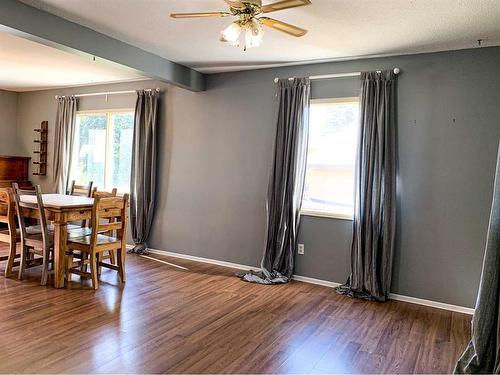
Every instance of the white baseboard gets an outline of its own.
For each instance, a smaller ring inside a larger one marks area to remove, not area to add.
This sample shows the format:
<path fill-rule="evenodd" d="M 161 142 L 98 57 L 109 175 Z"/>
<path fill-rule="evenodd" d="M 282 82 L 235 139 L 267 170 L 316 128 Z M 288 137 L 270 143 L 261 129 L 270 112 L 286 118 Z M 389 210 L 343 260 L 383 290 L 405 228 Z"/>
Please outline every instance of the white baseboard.
<path fill-rule="evenodd" d="M 472 315 L 474 314 L 474 309 L 440 302 L 423 299 L 391 293 L 390 292 L 389 298 L 393 300 L 426 306 L 441 309 Z M 295 280 L 324 286 L 334 288 L 342 284 L 339 283 L 297 275 L 293 275 L 293 279 Z"/>
<path fill-rule="evenodd" d="M 207 258 L 189 255 L 160 250 L 148 248 L 149 252 L 152 254 L 164 255 L 173 257 L 183 259 L 205 263 L 217 265 L 237 269 L 258 271 L 261 269 L 258 267 L 246 266 L 244 265 L 223 261 Z M 127 248 L 131 247 L 133 246 L 127 245 Z"/>
<path fill-rule="evenodd" d="M 455 312 L 473 315 L 475 309 L 466 307 L 439 302 L 408 296 L 390 293 L 389 298 L 398 301 L 411 303 L 426 306 Z M 183 259 L 217 265 L 237 269 L 259 271 L 259 267 L 250 266 L 229 262 L 207 258 L 166 251 L 148 248 L 149 252 L 153 254 L 163 255 Z M 340 283 L 329 281 L 298 275 L 292 275 L 293 280 L 334 288 L 342 284 Z M 133 246 L 127 244 L 127 248 L 132 248 Z"/>
<path fill-rule="evenodd" d="M 439 302 L 402 295 L 390 293 L 389 298 L 393 300 L 405 302 L 427 306 L 456 312 L 461 313 L 472 315 L 474 314 L 474 308 L 470 308 L 456 305 Z"/>
<path fill-rule="evenodd" d="M 338 286 L 342 285 L 341 283 L 333 282 L 314 278 L 303 276 L 297 275 L 293 275 L 292 278 L 297 281 L 313 284 L 319 285 L 332 288 L 336 288 Z"/>

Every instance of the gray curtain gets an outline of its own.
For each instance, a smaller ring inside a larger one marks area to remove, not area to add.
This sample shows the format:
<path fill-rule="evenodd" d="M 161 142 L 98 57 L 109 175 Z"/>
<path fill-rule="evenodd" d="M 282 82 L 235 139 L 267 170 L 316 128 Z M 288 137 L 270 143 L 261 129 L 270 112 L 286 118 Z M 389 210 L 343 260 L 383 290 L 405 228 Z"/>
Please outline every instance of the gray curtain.
<path fill-rule="evenodd" d="M 262 271 L 257 273 L 250 272 L 246 274 L 240 275 L 246 281 L 268 284 L 289 282 L 294 268 L 294 257 L 296 245 L 305 175 L 309 122 L 310 82 L 308 78 L 297 78 L 293 80 L 283 79 L 276 84 L 278 108 L 277 113 L 277 126 L 274 150 L 274 159 L 268 186 L 266 240 L 263 258 L 261 264 Z"/>
<path fill-rule="evenodd" d="M 346 284 L 337 288 L 338 292 L 356 297 L 384 301 L 388 297 L 391 281 L 396 221 L 396 90 L 397 76 L 391 71 L 367 72 L 361 74 L 361 125 L 359 138 L 356 171 L 355 208 L 353 224 L 353 235 L 351 251 L 351 274 Z"/>
<path fill-rule="evenodd" d="M 57 102 L 57 107 L 55 127 L 54 153 L 53 156 L 54 180 L 54 184 L 58 193 L 66 194 L 69 182 L 73 148 L 75 133 L 75 128 L 77 105 L 77 98 L 73 96 L 67 97 L 58 97 Z"/>
<path fill-rule="evenodd" d="M 147 253 L 147 242 L 150 232 L 154 215 L 157 166 L 157 150 L 158 104 L 160 93 L 155 90 L 138 90 L 135 111 L 133 146 L 131 171 L 130 200 L 130 217 L 132 236 L 135 246 L 130 252 L 142 254 Z"/>
<path fill-rule="evenodd" d="M 472 321 L 472 338 L 465 351 L 457 362 L 454 373 L 500 373 L 500 149 L 499 147 L 494 191 L 487 238 L 480 284 L 474 315 Z"/>

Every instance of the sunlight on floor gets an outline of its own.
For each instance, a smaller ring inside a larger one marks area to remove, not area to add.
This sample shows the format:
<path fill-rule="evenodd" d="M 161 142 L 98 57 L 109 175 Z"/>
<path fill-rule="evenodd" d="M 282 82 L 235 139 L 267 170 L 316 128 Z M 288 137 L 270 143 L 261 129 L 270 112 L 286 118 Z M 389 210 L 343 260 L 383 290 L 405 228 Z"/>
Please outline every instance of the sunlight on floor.
<path fill-rule="evenodd" d="M 144 255 L 139 255 L 143 258 L 149 259 L 154 261 L 169 265 L 173 267 L 174 267 L 185 270 L 189 270 L 188 268 L 181 266 L 168 262 L 152 257 Z"/>

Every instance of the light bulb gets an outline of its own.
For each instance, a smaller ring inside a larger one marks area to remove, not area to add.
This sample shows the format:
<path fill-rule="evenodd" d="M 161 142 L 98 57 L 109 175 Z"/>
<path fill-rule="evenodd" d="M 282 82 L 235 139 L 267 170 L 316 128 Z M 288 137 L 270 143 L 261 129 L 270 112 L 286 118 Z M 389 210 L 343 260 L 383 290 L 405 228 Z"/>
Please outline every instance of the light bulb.
<path fill-rule="evenodd" d="M 234 45 L 238 45 L 238 40 L 241 33 L 242 29 L 239 23 L 237 22 L 233 22 L 233 23 L 226 28 L 226 29 L 221 32 L 221 40 L 224 41 L 228 42 Z"/>
<path fill-rule="evenodd" d="M 252 48 L 257 47 L 262 44 L 264 33 L 262 26 L 257 19 L 253 18 L 252 20 L 245 25 L 245 40 L 246 48 Z"/>

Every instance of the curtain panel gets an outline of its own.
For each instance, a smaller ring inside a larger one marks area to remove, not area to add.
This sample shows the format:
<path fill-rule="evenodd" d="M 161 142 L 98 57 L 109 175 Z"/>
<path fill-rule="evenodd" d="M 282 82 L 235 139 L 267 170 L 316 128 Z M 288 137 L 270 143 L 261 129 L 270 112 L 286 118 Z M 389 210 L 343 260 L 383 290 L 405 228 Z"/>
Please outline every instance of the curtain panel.
<path fill-rule="evenodd" d="M 347 283 L 337 288 L 339 293 L 361 298 L 385 301 L 390 292 L 396 223 L 396 90 L 397 76 L 391 70 L 381 72 L 365 72 L 361 74 L 361 126 L 359 136 L 356 170 L 355 207 L 353 223 L 353 236 L 351 250 L 351 273 Z"/>
<path fill-rule="evenodd" d="M 156 90 L 138 90 L 137 95 L 135 113 L 133 143 L 130 190 L 131 194 L 130 201 L 130 217 L 132 236 L 135 246 L 130 252 L 142 254 L 147 253 L 147 243 L 152 225 L 154 215 L 156 194 L 157 160 L 158 105 L 160 93 Z"/>
<path fill-rule="evenodd" d="M 72 95 L 67 97 L 57 97 L 57 108 L 55 126 L 54 153 L 53 155 L 54 183 L 57 193 L 66 194 L 69 182 L 75 132 L 76 115 L 78 99 Z"/>
<path fill-rule="evenodd" d="M 266 284 L 285 283 L 289 281 L 293 273 L 295 253 L 305 175 L 309 124 L 310 82 L 309 78 L 297 78 L 293 80 L 283 79 L 279 80 L 276 86 L 277 92 L 277 122 L 274 150 L 274 158 L 269 180 L 266 206 L 267 210 L 266 236 L 264 252 L 261 267 L 262 271 L 257 273 L 250 272 L 240 276 L 246 281 Z"/>
<path fill-rule="evenodd" d="M 472 337 L 465 351 L 457 362 L 454 372 L 458 374 L 469 373 L 500 373 L 500 147 L 499 147 L 492 205 L 490 215 L 488 231 L 479 290 L 472 322 Z"/>

